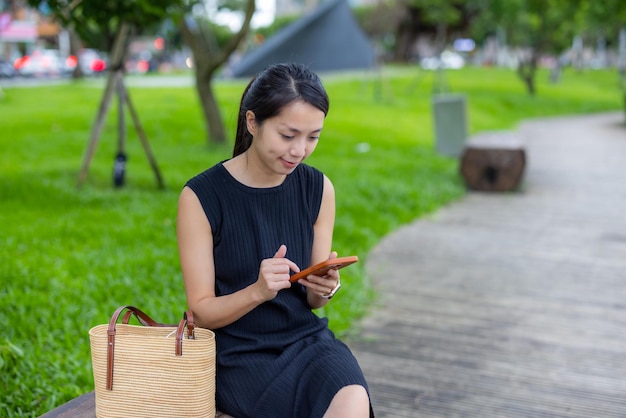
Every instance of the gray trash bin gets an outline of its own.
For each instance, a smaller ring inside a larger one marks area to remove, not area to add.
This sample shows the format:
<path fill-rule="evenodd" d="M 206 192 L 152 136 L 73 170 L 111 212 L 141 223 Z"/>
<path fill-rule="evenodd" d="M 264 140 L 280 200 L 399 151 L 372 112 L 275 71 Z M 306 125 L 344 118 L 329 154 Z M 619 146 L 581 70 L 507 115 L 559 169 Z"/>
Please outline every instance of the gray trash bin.
<path fill-rule="evenodd" d="M 466 105 L 465 96 L 461 95 L 444 94 L 434 96 L 433 101 L 433 108 L 435 135 L 436 152 L 453 157 L 459 157 L 462 153 L 467 136 L 467 128 Z"/>

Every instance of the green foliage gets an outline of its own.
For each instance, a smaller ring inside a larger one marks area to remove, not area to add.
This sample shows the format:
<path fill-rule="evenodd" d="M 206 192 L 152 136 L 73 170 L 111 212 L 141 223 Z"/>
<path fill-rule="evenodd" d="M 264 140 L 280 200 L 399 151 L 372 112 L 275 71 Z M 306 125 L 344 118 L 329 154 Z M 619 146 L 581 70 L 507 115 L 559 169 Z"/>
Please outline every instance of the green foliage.
<path fill-rule="evenodd" d="M 483 13 L 477 15 L 472 24 L 472 33 L 477 39 L 482 39 L 489 34 L 493 34 L 496 28 L 501 28 L 505 31 L 507 42 L 513 46 L 532 47 L 544 52 L 560 53 L 571 44 L 573 36 L 581 29 L 584 10 L 582 6 L 585 2 L 581 0 L 489 0 L 488 6 Z"/>
<path fill-rule="evenodd" d="M 211 39 L 211 43 L 214 43 L 217 48 L 221 48 L 225 46 L 229 40 L 233 37 L 233 33 L 229 26 L 225 25 L 221 25 L 214 22 L 205 17 L 199 16 L 194 17 L 196 24 L 200 29 L 203 36 Z"/>
<path fill-rule="evenodd" d="M 570 47 L 574 36 L 583 36 L 586 45 L 594 45 L 600 36 L 607 40 L 607 45 L 616 47 L 618 31 L 626 25 L 626 2 L 622 0 L 595 1 L 590 0 L 383 0 L 375 6 L 354 9 L 358 21 L 371 38 L 385 40 L 385 49 L 394 50 L 394 60 L 410 60 L 413 56 L 412 52 L 418 36 L 422 34 L 436 40 L 438 31 L 447 27 L 449 37 L 460 36 L 470 36 L 480 44 L 495 34 L 505 35 L 507 45 L 536 51 L 540 54 L 560 54 Z"/>
<path fill-rule="evenodd" d="M 23 357 L 24 351 L 7 340 L 3 338 L 0 338 L 0 371 L 4 374 L 10 374 L 16 370 L 19 358 Z"/>
<path fill-rule="evenodd" d="M 299 15 L 286 15 L 284 16 L 277 16 L 271 24 L 267 26 L 257 28 L 254 32 L 257 34 L 261 35 L 266 39 L 282 29 L 287 26 L 291 24 L 297 20 L 302 17 Z"/>
<path fill-rule="evenodd" d="M 590 35 L 601 36 L 605 37 L 609 44 L 617 45 L 618 35 L 620 30 L 626 28 L 626 3 L 622 0 L 606 0 L 601 2 L 593 1 L 586 2 L 586 7 L 585 14 L 586 18 L 585 23 L 585 32 Z"/>
<path fill-rule="evenodd" d="M 160 322 L 176 322 L 186 307 L 175 236 L 175 223 L 178 194 L 187 179 L 231 154 L 231 147 L 206 148 L 203 121 L 194 88 L 137 88 L 129 77 L 129 90 L 168 187 L 160 191 L 129 119 L 127 185 L 121 189 L 111 188 L 117 129 L 115 106 L 111 109 L 85 185 L 77 190 L 75 183 L 102 92 L 102 82 L 87 80 L 67 85 L 31 88 L 5 88 L 5 98 L 0 103 L 0 124 L 9 135 L 0 135 L 0 226 L 0 304 L 2 311 L 0 318 L 0 417 L 34 417 L 93 388 L 88 335 L 89 328 L 106 321 L 117 306 L 130 303 L 143 309 Z M 323 77 L 331 98 L 331 110 L 318 146 L 309 163 L 323 170 L 333 180 L 337 194 L 337 216 L 333 248 L 341 255 L 357 254 L 363 261 L 342 271 L 343 288 L 323 312 L 338 335 L 359 331 L 356 320 L 373 306 L 375 295 L 364 269 L 369 251 L 387 233 L 464 195 L 456 160 L 434 153 L 431 110 L 433 74 L 410 67 L 384 68 L 382 76 L 372 73 Z M 523 118 L 619 109 L 621 97 L 616 92 L 616 74 L 607 72 L 566 72 L 560 85 L 548 85 L 546 73 L 540 73 L 542 97 L 527 96 L 512 71 L 468 68 L 448 75 L 450 90 L 468 95 L 470 131 L 513 128 Z M 215 86 L 229 132 L 234 133 L 238 103 L 245 81 L 218 81 Z"/>
<path fill-rule="evenodd" d="M 129 23 L 139 34 L 143 29 L 154 26 L 160 23 L 166 18 L 174 18 L 182 16 L 182 13 L 195 1 L 181 0 L 144 0 L 122 1 L 89 1 L 69 2 L 65 0 L 27 0 L 32 7 L 37 7 L 43 4 L 50 12 L 54 16 L 67 27 L 73 28 L 84 42 L 90 46 L 105 51 L 110 51 L 114 39 L 121 22 Z"/>
<path fill-rule="evenodd" d="M 458 23 L 461 18 L 461 11 L 468 1 L 465 0 L 404 0 L 410 8 L 419 10 L 423 17 L 423 22 L 437 25 L 438 24 L 452 25 Z"/>
<path fill-rule="evenodd" d="M 375 5 L 356 6 L 352 8 L 353 15 L 359 26 L 369 38 L 375 40 L 380 39 L 387 40 L 392 39 L 397 24 L 398 16 L 401 13 L 396 6 L 387 2 L 380 2 Z"/>

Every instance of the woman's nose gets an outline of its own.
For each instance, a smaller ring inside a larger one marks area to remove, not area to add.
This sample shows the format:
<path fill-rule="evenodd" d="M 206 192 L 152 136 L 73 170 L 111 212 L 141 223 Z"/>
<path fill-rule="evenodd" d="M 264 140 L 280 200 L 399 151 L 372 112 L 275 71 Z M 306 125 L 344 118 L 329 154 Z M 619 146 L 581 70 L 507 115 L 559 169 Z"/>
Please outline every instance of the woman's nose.
<path fill-rule="evenodd" d="M 293 142 L 290 150 L 290 154 L 295 157 L 301 157 L 305 155 L 306 149 L 306 141 L 304 140 L 298 140 Z"/>

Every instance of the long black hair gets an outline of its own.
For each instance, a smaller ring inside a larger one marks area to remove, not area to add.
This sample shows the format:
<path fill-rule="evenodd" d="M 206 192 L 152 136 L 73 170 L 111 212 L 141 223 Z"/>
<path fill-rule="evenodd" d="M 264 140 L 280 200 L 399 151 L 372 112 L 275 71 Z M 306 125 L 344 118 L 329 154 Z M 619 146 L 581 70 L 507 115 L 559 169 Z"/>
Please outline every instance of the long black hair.
<path fill-rule="evenodd" d="M 268 67 L 250 81 L 243 93 L 239 110 L 235 143 L 233 153 L 233 157 L 243 153 L 249 148 L 252 142 L 252 136 L 247 129 L 246 118 L 246 111 L 253 111 L 256 123 L 260 125 L 267 119 L 276 116 L 286 106 L 295 101 L 303 101 L 319 109 L 327 116 L 329 108 L 329 99 L 320 79 L 316 74 L 302 64 L 288 63 L 290 64 L 275 64 Z"/>

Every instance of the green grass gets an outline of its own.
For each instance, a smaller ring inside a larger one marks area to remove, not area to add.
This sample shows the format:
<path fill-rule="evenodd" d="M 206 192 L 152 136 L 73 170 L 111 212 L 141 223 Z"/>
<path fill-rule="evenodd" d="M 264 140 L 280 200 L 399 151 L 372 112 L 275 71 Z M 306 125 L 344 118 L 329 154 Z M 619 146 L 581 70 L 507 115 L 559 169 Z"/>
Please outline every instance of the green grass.
<path fill-rule="evenodd" d="M 65 85 L 33 88 L 5 88 L 0 103 L 0 301 L 0 416 L 36 416 L 93 388 L 88 337 L 89 327 L 106 322 L 116 306 L 134 304 L 162 322 L 176 322 L 186 307 L 175 237 L 175 222 L 178 193 L 188 178 L 230 155 L 232 147 L 208 147 L 194 88 L 129 88 L 168 188 L 159 190 L 133 128 L 128 128 L 128 151 L 127 185 L 122 189 L 112 189 L 111 176 L 117 137 L 116 108 L 112 106 L 85 184 L 77 190 L 76 181 L 101 95 L 100 83 L 88 81 Z M 379 74 L 322 75 L 331 98 L 331 109 L 320 143 L 309 163 L 320 168 L 333 180 L 337 194 L 337 216 L 334 247 L 341 255 L 358 254 L 363 261 L 343 271 L 345 287 L 322 314 L 330 318 L 331 327 L 341 335 L 359 330 L 356 322 L 376 301 L 364 269 L 369 251 L 385 234 L 464 195 L 456 159 L 441 157 L 434 152 L 431 107 L 434 75 L 409 67 L 388 67 Z M 446 74 L 450 91 L 467 95 L 469 131 L 513 128 L 521 119 L 620 109 L 621 104 L 616 72 L 564 72 L 561 84 L 547 85 L 547 73 L 539 73 L 537 97 L 529 97 L 513 71 L 470 68 Z M 217 91 L 229 132 L 233 132 L 239 98 L 244 82 L 218 82 Z"/>

